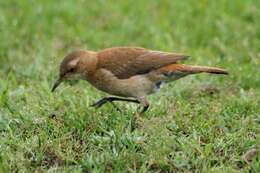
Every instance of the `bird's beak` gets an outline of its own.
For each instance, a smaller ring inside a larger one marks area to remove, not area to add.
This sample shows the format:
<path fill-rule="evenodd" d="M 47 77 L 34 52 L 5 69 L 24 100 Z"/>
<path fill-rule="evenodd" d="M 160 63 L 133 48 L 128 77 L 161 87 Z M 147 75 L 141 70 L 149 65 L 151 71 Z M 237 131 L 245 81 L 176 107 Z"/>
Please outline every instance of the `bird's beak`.
<path fill-rule="evenodd" d="M 52 89 L 51 92 L 54 92 L 57 87 L 61 84 L 62 80 L 60 77 L 54 84 Z"/>

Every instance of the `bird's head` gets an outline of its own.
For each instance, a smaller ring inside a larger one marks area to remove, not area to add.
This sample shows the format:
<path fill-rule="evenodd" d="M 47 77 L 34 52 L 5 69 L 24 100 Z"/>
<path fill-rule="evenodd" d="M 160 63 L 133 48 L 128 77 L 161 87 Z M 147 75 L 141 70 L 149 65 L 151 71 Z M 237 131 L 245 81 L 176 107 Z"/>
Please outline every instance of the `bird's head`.
<path fill-rule="evenodd" d="M 53 88 L 52 89 L 52 93 L 63 81 L 74 80 L 84 79 L 88 72 L 87 67 L 89 64 L 90 59 L 91 61 L 90 53 L 86 51 L 76 51 L 67 55 L 63 60 L 60 65 L 59 77 L 54 84 Z"/>

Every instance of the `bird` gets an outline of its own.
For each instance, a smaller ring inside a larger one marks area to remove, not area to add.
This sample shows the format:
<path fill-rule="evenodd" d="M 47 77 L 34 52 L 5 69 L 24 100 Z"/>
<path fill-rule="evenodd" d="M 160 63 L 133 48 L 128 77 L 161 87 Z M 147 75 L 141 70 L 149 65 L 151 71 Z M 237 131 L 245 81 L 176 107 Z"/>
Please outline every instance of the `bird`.
<path fill-rule="evenodd" d="M 167 83 L 172 82 L 191 74 L 203 73 L 222 74 L 226 75 L 229 73 L 225 69 L 213 67 L 183 64 L 179 62 L 188 58 L 189 56 L 182 54 L 169 52 L 157 51 L 140 47 L 112 47 L 110 48 L 106 48 L 99 51 L 78 50 L 72 52 L 65 56 L 60 65 L 59 73 L 59 77 L 53 86 L 51 91 L 54 92 L 59 85 L 64 81 L 73 80 L 86 80 L 97 89 L 109 94 L 111 95 L 99 100 L 90 106 L 97 108 L 99 108 L 107 103 L 111 103 L 118 109 L 114 102 L 116 101 L 133 102 L 141 105 L 142 109 L 140 113 L 146 112 L 150 105 L 147 96 L 159 91 L 163 83 Z"/>

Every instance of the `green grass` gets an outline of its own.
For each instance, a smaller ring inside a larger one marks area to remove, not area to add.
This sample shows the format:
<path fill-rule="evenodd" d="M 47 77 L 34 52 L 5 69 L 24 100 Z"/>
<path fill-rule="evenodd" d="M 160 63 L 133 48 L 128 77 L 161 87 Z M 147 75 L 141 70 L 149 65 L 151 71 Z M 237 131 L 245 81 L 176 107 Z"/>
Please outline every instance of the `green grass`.
<path fill-rule="evenodd" d="M 114 172 L 260 172 L 260 153 L 249 165 L 241 157 L 246 151 L 260 146 L 260 22 L 260 0 L 240 0 L 234 1 L 222 0 L 214 1 L 200 0 L 174 1 L 170 0 L 156 1 L 107 1 L 103 0 L 93 1 L 62 1 L 42 0 L 38 1 L 28 0 L 1 0 L 0 6 L 0 172 Z M 110 104 L 96 110 L 88 106 L 105 95 L 83 81 L 72 87 L 68 84 L 64 84 L 53 94 L 50 89 L 58 74 L 59 63 L 66 54 L 75 49 L 97 50 L 118 45 L 123 46 L 139 46 L 159 50 L 186 53 L 193 57 L 186 63 L 224 67 L 230 72 L 230 76 L 219 76 L 204 74 L 187 77 L 164 87 L 161 92 L 149 97 L 151 108 L 135 125 L 134 116 L 137 106 L 133 104 L 118 103 L 124 113 L 117 112 Z"/>

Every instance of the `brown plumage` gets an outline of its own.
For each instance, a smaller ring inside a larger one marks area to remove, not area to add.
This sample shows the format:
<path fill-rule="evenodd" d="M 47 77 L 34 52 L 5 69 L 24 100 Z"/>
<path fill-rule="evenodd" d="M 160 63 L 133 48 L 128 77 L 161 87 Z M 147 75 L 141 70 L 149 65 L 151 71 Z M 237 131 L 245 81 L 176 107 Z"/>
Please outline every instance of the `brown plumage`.
<path fill-rule="evenodd" d="M 200 73 L 204 72 L 218 74 L 229 74 L 224 69 L 201 66 L 195 66 L 182 64 L 178 64 L 178 62 L 187 58 L 189 56 L 173 53 L 155 51 L 143 48 L 131 47 L 115 47 L 102 50 L 98 52 L 88 51 L 76 51 L 66 56 L 60 66 L 60 75 L 52 90 L 53 92 L 61 82 L 65 80 L 76 79 L 83 79 L 88 81 L 95 87 L 100 90 L 116 96 L 125 97 L 129 97 L 131 98 L 105 97 L 92 105 L 96 107 L 100 107 L 107 102 L 120 101 L 128 101 L 142 104 L 144 108 L 142 112 L 145 112 L 149 106 L 147 98 L 148 95 L 153 93 L 160 88 L 160 85 L 164 82 L 170 82 L 190 74 Z"/>

